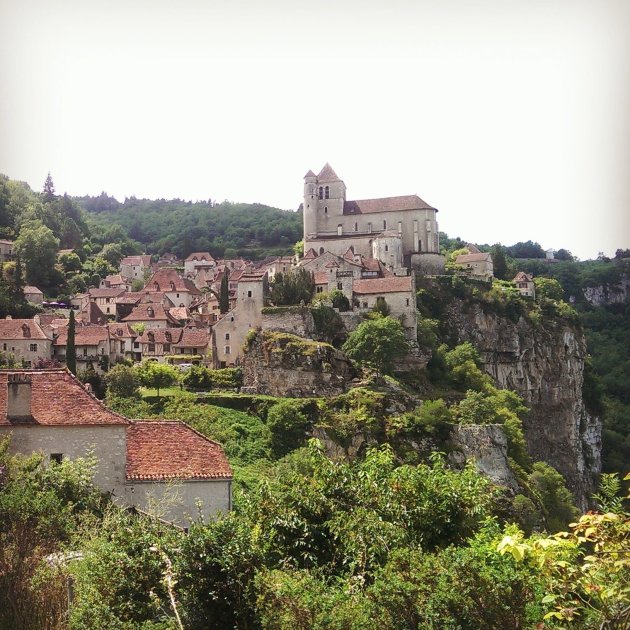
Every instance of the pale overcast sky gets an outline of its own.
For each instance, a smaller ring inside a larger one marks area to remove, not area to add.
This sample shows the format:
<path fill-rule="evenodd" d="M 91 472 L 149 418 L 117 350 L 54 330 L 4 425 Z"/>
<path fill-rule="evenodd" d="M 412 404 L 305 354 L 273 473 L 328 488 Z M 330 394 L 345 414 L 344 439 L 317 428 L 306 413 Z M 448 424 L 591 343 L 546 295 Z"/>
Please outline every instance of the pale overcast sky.
<path fill-rule="evenodd" d="M 49 170 L 59 192 L 96 195 L 104 190 L 122 200 L 127 196 L 244 201 L 295 209 L 301 201 L 303 175 L 328 161 L 347 185 L 349 199 L 416 193 L 439 210 L 440 230 L 478 242 L 537 240 L 545 247 L 567 247 L 583 259 L 630 246 L 630 0 L 383 0 L 303 2 L 299 0 L 0 0 L 0 171 L 39 190 Z"/>

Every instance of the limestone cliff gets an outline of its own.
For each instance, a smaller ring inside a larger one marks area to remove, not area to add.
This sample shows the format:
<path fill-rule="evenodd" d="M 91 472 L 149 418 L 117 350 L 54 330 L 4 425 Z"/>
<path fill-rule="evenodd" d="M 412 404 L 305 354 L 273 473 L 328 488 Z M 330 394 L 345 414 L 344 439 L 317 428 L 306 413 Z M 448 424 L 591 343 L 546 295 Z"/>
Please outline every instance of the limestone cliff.
<path fill-rule="evenodd" d="M 492 312 L 485 312 L 481 304 L 455 300 L 445 309 L 444 316 L 452 334 L 461 342 L 470 341 L 480 353 L 485 371 L 492 376 L 500 387 L 515 390 L 525 401 L 530 410 L 524 420 L 524 428 L 529 450 L 533 458 L 548 462 L 564 475 L 580 506 L 585 508 L 594 489 L 595 476 L 600 471 L 601 449 L 601 421 L 588 413 L 582 399 L 583 372 L 586 355 L 586 342 L 580 327 L 560 318 L 547 319 L 537 322 L 521 315 L 516 322 Z"/>
<path fill-rule="evenodd" d="M 630 294 L 630 274 L 626 273 L 620 276 L 616 282 L 587 287 L 583 289 L 584 297 L 591 305 L 601 306 L 615 304 L 621 304 L 625 302 Z"/>

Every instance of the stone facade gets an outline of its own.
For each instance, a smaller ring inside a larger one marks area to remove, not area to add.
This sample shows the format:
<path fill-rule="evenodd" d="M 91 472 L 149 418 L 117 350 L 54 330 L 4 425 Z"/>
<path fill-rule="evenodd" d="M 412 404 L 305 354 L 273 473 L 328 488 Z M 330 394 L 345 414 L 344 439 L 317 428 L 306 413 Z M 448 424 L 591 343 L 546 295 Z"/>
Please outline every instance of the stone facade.
<path fill-rule="evenodd" d="M 313 247 L 318 254 L 328 250 L 341 256 L 351 245 L 357 253 L 368 257 L 372 255 L 373 240 L 382 233 L 392 229 L 400 235 L 403 255 L 422 252 L 439 253 L 438 227 L 436 217 L 437 210 L 415 195 L 353 201 L 346 200 L 346 185 L 327 163 L 317 176 L 310 170 L 305 177 L 303 210 L 304 214 L 304 233 L 305 249 Z"/>

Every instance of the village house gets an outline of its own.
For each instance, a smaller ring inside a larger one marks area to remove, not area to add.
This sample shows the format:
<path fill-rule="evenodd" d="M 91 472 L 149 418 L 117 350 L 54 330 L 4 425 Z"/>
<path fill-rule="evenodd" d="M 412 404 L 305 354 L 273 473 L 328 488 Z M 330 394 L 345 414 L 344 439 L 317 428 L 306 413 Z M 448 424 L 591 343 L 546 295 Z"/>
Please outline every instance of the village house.
<path fill-rule="evenodd" d="M 123 289 L 126 291 L 130 291 L 132 286 L 131 281 L 125 278 L 120 274 L 109 275 L 102 279 L 100 283 L 99 288 L 116 288 Z"/>
<path fill-rule="evenodd" d="M 157 501 L 165 511 L 160 514 L 162 519 L 183 527 L 189 526 L 200 515 L 207 519 L 230 510 L 232 471 L 221 445 L 205 437 L 180 421 L 133 421 L 111 411 L 84 389 L 79 380 L 65 369 L 51 370 L 0 370 L 0 435 L 10 435 L 9 452 L 25 454 L 42 453 L 48 466 L 65 460 L 93 455 L 96 460 L 94 484 L 120 505 L 136 507 L 144 511 L 151 511 L 153 502 Z"/>
<path fill-rule="evenodd" d="M 28 368 L 39 359 L 50 359 L 52 342 L 46 335 L 40 325 L 33 319 L 13 319 L 9 316 L 5 319 L 0 319 L 0 351 L 5 355 L 12 355 L 17 362 L 24 361 Z"/>
<path fill-rule="evenodd" d="M 176 307 L 189 307 L 194 300 L 201 295 L 201 291 L 197 288 L 193 282 L 188 279 L 181 277 L 176 270 L 164 268 L 157 271 L 148 279 L 143 289 L 144 293 L 160 293 L 165 295 Z"/>
<path fill-rule="evenodd" d="M 127 323 L 133 326 L 139 324 L 144 325 L 145 328 L 157 329 L 171 327 L 177 327 L 181 324 L 169 313 L 169 309 L 164 306 L 159 302 L 146 302 L 142 301 L 133 307 L 129 315 L 122 317 L 120 321 Z"/>
<path fill-rule="evenodd" d="M 75 325 L 75 345 L 77 369 L 82 371 L 90 366 L 100 373 L 104 373 L 115 360 L 115 355 L 111 353 L 109 330 L 106 325 Z M 57 329 L 53 344 L 53 357 L 59 361 L 65 364 L 67 351 L 68 329 L 67 325 Z"/>
<path fill-rule="evenodd" d="M 39 305 L 43 305 L 43 292 L 39 288 L 30 285 L 26 285 L 23 289 L 24 296 L 27 301 L 33 304 Z"/>
<path fill-rule="evenodd" d="M 473 278 L 483 279 L 481 280 L 491 281 L 493 277 L 493 265 L 491 253 L 482 253 L 478 252 L 460 255 L 456 258 L 455 263 L 463 268 L 463 272 Z"/>
<path fill-rule="evenodd" d="M 516 275 L 513 280 L 517 289 L 522 296 L 530 298 L 535 300 L 535 285 L 533 277 L 524 272 L 520 271 Z"/>
<path fill-rule="evenodd" d="M 199 270 L 203 268 L 206 269 L 212 269 L 216 267 L 216 261 L 209 252 L 196 252 L 191 254 L 184 260 L 184 274 L 194 274 Z"/>
<path fill-rule="evenodd" d="M 109 331 L 110 343 L 110 356 L 114 364 L 126 360 L 137 361 L 141 361 L 141 354 L 135 344 L 138 334 L 133 330 L 129 324 L 121 322 L 112 322 L 107 325 Z"/>
<path fill-rule="evenodd" d="M 13 250 L 14 242 L 10 240 L 0 239 L 0 263 L 4 263 L 13 260 Z"/>
<path fill-rule="evenodd" d="M 119 268 L 122 277 L 130 281 L 137 279 L 143 280 L 145 276 L 151 269 L 151 255 L 141 255 L 139 256 L 131 256 L 125 257 L 121 260 Z"/>
<path fill-rule="evenodd" d="M 107 316 L 113 318 L 116 316 L 116 301 L 127 291 L 123 288 L 90 288 L 88 292 L 89 300 L 97 304 L 103 313 Z"/>

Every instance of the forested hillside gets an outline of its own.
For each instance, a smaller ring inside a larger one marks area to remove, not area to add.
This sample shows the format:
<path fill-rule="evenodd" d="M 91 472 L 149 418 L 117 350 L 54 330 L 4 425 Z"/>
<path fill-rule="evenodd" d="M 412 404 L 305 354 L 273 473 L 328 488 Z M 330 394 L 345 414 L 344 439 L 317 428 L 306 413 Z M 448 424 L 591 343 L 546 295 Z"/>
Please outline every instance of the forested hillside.
<path fill-rule="evenodd" d="M 142 244 L 147 253 L 160 254 L 171 252 L 183 258 L 196 251 L 209 251 L 213 256 L 231 258 L 242 256 L 248 258 L 263 258 L 268 255 L 290 253 L 293 245 L 302 238 L 302 213 L 277 209 L 261 204 L 254 204 L 223 202 L 195 202 L 179 200 L 155 200 L 128 198 L 122 204 L 104 193 L 97 197 L 84 197 L 75 199 L 87 213 L 87 221 L 93 231 L 117 225 L 121 226 L 129 238 Z"/>

